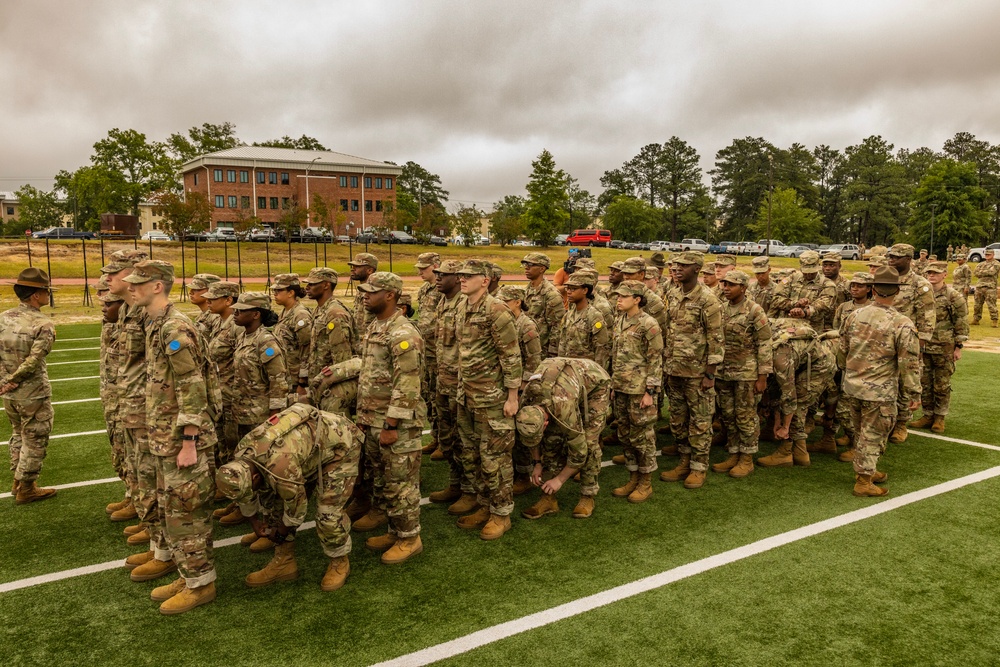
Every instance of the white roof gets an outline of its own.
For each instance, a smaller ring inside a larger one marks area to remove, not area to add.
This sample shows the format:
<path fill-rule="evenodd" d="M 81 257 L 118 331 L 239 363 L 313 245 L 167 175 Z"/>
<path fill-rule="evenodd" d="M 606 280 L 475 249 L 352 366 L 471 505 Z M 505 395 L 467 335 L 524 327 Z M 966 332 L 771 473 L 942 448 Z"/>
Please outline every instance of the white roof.
<path fill-rule="evenodd" d="M 312 165 L 310 169 L 318 171 L 365 171 L 371 173 L 382 173 L 397 174 L 401 173 L 401 167 L 387 162 L 374 160 L 336 152 L 252 146 L 242 146 L 198 156 L 181 166 L 183 172 L 209 165 L 244 166 L 256 165 L 266 167 L 270 166 L 300 169 Z"/>

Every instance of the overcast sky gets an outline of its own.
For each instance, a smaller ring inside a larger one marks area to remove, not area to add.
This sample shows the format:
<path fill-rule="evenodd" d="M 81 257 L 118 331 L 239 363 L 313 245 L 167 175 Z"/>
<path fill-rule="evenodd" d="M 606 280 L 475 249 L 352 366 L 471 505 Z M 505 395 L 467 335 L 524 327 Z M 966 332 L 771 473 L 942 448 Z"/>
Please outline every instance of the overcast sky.
<path fill-rule="evenodd" d="M 5 0 L 0 4 L 0 61 L 4 75 L 0 114 L 0 190 L 14 190 L 25 182 L 48 188 L 55 172 L 88 164 L 93 144 L 114 127 L 137 129 L 156 141 L 204 122 L 233 122 L 244 142 L 307 133 L 334 150 L 380 160 L 415 161 L 440 176 L 453 201 L 475 202 L 484 207 L 506 194 L 523 194 L 532 160 L 545 148 L 594 195 L 601 191 L 599 176 L 636 154 L 643 145 L 679 136 L 697 149 L 707 170 L 717 151 L 738 137 L 761 136 L 783 148 L 795 142 L 841 148 L 878 133 L 899 148 L 940 147 L 955 132 L 968 131 L 995 144 L 1000 140 L 1000 1 L 842 1 L 528 2 L 349 2 L 180 2 Z"/>

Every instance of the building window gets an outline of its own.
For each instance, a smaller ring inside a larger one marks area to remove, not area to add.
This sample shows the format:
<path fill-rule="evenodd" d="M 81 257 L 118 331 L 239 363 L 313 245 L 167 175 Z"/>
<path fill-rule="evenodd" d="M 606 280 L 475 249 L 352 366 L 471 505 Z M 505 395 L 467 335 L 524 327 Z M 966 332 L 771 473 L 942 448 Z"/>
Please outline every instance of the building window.
<path fill-rule="evenodd" d="M 214 173 L 214 181 L 217 182 L 222 182 L 223 178 L 223 170 L 221 169 L 215 169 L 213 173 Z"/>
<path fill-rule="evenodd" d="M 263 172 L 257 172 L 257 183 L 260 184 L 264 184 L 265 182 L 265 173 Z"/>
<path fill-rule="evenodd" d="M 376 200 L 375 203 L 375 210 L 379 212 L 383 211 L 383 204 L 382 200 Z"/>
<path fill-rule="evenodd" d="M 354 211 L 358 211 L 359 209 L 359 200 L 353 199 L 355 200 L 351 200 L 351 210 Z"/>
<path fill-rule="evenodd" d="M 227 170 L 227 182 L 234 183 L 236 182 L 236 170 Z"/>
<path fill-rule="evenodd" d="M 364 180 L 364 187 L 370 189 L 372 188 L 372 178 L 370 177 L 365 177 Z"/>
<path fill-rule="evenodd" d="M 14 215 L 14 207 L 12 206 L 8 206 L 7 209 L 7 215 Z M 346 210 L 346 204 L 345 202 L 345 206 L 344 210 Z M 341 201 L 346 202 L 346 199 Z"/>
<path fill-rule="evenodd" d="M 222 208 L 225 206 L 224 195 L 215 195 L 215 208 Z"/>
<path fill-rule="evenodd" d="M 352 176 L 351 179 L 351 187 L 353 188 L 357 188 L 358 186 L 358 177 L 356 176 Z"/>
<path fill-rule="evenodd" d="M 385 188 L 388 189 L 393 189 L 393 179 L 391 178 L 386 178 L 385 181 Z"/>
<path fill-rule="evenodd" d="M 266 197 L 258 197 L 257 200 L 257 207 L 260 209 L 266 209 L 267 207 Z"/>
<path fill-rule="evenodd" d="M 240 201 L 240 207 L 243 209 L 248 209 L 250 206 L 250 196 L 241 196 Z"/>
<path fill-rule="evenodd" d="M 379 177 L 375 179 L 375 188 L 380 190 L 383 186 L 383 179 Z"/>
<path fill-rule="evenodd" d="M 346 199 L 341 199 L 340 201 L 340 205 L 341 211 L 345 211 L 344 212 L 348 211 L 348 200 Z"/>
<path fill-rule="evenodd" d="M 365 211 L 370 212 L 373 210 L 373 204 L 372 200 L 365 200 Z"/>
<path fill-rule="evenodd" d="M 246 170 L 241 170 L 240 173 L 240 182 L 243 183 L 248 183 L 249 181 L 249 172 Z"/>
<path fill-rule="evenodd" d="M 270 197 L 270 207 L 273 211 L 278 209 L 278 198 L 276 197 Z"/>
<path fill-rule="evenodd" d="M 193 185 L 196 186 L 198 185 L 198 174 L 197 172 L 193 174 Z"/>
<path fill-rule="evenodd" d="M 155 222 L 152 223 L 152 228 L 154 231 L 157 230 L 157 223 Z"/>
<path fill-rule="evenodd" d="M 282 203 L 281 201 L 282 209 L 285 210 L 289 209 L 290 204 L 289 203 L 289 198 L 285 197 L 286 198 L 282 198 Z"/>
<path fill-rule="evenodd" d="M 237 196 L 231 195 L 229 196 L 228 197 L 228 202 L 229 208 L 236 208 L 237 206 Z"/>
<path fill-rule="evenodd" d="M 285 172 L 281 172 L 281 184 L 284 185 L 289 185 L 289 173 Z"/>
<path fill-rule="evenodd" d="M 269 172 L 269 183 L 272 184 L 277 184 L 277 172 Z"/>
<path fill-rule="evenodd" d="M 347 176 L 341 176 L 340 175 L 339 180 L 340 187 L 345 188 L 347 187 L 348 181 Z"/>

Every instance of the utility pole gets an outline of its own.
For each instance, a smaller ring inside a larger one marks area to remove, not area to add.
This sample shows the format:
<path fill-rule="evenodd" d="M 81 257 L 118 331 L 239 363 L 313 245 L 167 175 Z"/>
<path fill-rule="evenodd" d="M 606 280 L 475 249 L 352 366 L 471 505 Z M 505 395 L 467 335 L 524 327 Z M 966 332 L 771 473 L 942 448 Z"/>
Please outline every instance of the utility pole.
<path fill-rule="evenodd" d="M 768 192 L 767 225 L 766 235 L 767 237 L 767 245 L 765 251 L 766 256 L 770 256 L 771 226 L 773 179 L 773 155 L 768 152 L 769 169 Z"/>

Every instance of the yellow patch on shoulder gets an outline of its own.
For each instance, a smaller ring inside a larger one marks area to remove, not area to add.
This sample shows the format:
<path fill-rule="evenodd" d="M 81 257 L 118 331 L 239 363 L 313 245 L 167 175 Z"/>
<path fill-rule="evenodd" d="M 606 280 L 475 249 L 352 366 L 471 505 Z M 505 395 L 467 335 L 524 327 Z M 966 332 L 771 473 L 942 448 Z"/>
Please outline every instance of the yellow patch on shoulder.
<path fill-rule="evenodd" d="M 603 326 L 601 322 L 599 321 L 594 324 L 595 329 L 599 329 Z"/>
<path fill-rule="evenodd" d="M 335 328 L 335 324 L 334 322 L 330 322 L 327 326 L 328 330 L 332 330 Z"/>
<path fill-rule="evenodd" d="M 405 350 L 407 350 L 410 346 L 408 342 L 409 341 L 403 341 L 399 343 L 399 345 L 400 349 Z"/>

